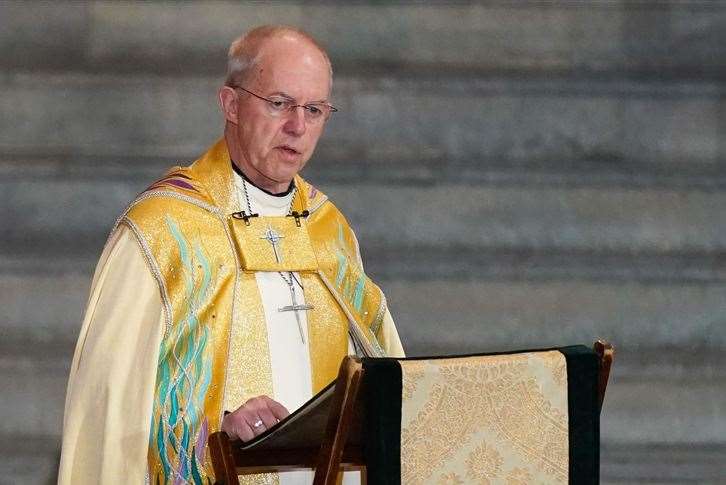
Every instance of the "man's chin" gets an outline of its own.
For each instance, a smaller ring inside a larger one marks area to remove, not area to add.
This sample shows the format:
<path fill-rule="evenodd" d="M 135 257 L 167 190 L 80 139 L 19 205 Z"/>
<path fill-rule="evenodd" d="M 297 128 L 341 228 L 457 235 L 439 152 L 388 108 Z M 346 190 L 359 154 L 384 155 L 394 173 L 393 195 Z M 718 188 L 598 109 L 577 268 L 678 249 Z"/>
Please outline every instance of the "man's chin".
<path fill-rule="evenodd" d="M 290 180 L 302 169 L 305 164 L 303 157 L 303 155 L 300 155 L 293 159 L 284 157 L 276 159 L 274 174 L 277 180 Z"/>
<path fill-rule="evenodd" d="M 290 170 L 277 170 L 272 173 L 268 174 L 267 179 L 278 184 L 287 186 L 293 180 L 295 176 L 299 171 L 299 165 L 295 165 L 295 167 L 290 167 Z"/>

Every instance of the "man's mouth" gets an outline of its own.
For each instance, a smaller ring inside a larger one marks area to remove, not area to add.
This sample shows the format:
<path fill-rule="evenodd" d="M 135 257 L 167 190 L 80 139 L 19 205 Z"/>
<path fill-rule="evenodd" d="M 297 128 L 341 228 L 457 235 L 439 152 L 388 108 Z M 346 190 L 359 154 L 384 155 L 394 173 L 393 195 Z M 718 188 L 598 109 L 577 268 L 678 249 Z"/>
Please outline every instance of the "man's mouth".
<path fill-rule="evenodd" d="M 292 155 L 298 155 L 302 153 L 289 145 L 282 145 L 277 147 L 277 148 L 281 149 L 285 152 Z"/>

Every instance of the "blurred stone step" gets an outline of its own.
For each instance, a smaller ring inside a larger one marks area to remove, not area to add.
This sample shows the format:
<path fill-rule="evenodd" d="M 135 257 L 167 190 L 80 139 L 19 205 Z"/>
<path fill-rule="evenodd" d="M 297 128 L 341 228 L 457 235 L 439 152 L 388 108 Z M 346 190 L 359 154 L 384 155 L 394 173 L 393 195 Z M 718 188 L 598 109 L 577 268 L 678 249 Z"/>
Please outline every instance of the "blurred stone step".
<path fill-rule="evenodd" d="M 376 279 L 384 290 L 407 351 L 412 354 L 425 355 L 561 345 L 573 342 L 589 342 L 601 337 L 634 348 L 682 346 L 687 349 L 726 347 L 726 282 L 670 282 L 596 281 L 572 278 L 550 279 L 541 281 L 521 279 L 501 280 L 410 279 L 389 277 Z M 74 342 L 78 335 L 90 284 L 89 264 L 83 262 L 84 271 L 72 270 L 66 273 L 37 271 L 27 265 L 20 266 L 18 271 L 0 272 L 0 307 L 4 309 L 0 329 L 6 343 L 30 341 L 38 343 Z"/>
<path fill-rule="evenodd" d="M 691 446 L 687 445 L 633 445 L 614 443 L 604 443 L 601 450 L 601 484 L 606 485 L 640 485 L 647 483 L 653 485 L 698 484 L 716 484 L 723 483 L 724 467 L 722 458 L 726 452 L 726 445 Z M 56 483 L 57 466 L 59 458 L 59 451 L 49 446 L 48 437 L 16 436 L 0 435 L 0 439 L 5 443 L 25 443 L 29 445 L 20 449 L 15 445 L 4 450 L 0 447 L 0 467 L 5 473 L 0 479 L 2 485 L 30 484 L 51 485 Z"/>
<path fill-rule="evenodd" d="M 712 445 L 701 445 L 687 444 L 679 445 L 655 444 L 632 445 L 616 443 L 605 443 L 601 449 L 601 476 L 603 484 L 640 485 L 646 483 L 654 485 L 695 484 L 723 484 L 726 476 L 726 465 L 723 459 L 726 454 L 726 442 Z"/>
<path fill-rule="evenodd" d="M 726 428 L 726 388 L 723 384 L 725 379 L 706 381 L 694 375 L 690 375 L 681 380 L 618 380 L 616 367 L 608 388 L 601 416 L 601 438 L 604 442 L 681 444 L 686 443 L 706 444 L 713 443 L 725 444 Z"/>
<path fill-rule="evenodd" d="M 0 388 L 4 390 L 0 395 L 0 414 L 4 422 L 0 425 L 0 435 L 27 435 L 46 436 L 50 439 L 59 437 L 62 432 L 64 405 L 73 347 L 69 348 L 67 340 L 61 344 L 37 342 L 28 339 L 10 349 L 6 340 L 2 342 L 3 352 L 0 361 Z"/>
<path fill-rule="evenodd" d="M 574 2 L 559 0 L 543 4 L 537 1 L 458 4 L 381 5 L 377 2 L 343 5 L 327 2 L 279 2 L 271 4 L 241 5 L 235 2 L 172 4 L 164 2 L 126 3 L 103 2 L 75 3 L 3 3 L 0 7 L 0 48 L 5 53 L 0 66 L 27 69 L 85 69 L 90 70 L 172 72 L 182 74 L 193 72 L 222 72 L 229 41 L 248 29 L 259 24 L 285 22 L 309 30 L 329 51 L 337 71 L 387 70 L 421 65 L 444 69 L 532 71 L 665 73 L 692 76 L 722 76 L 726 70 L 725 50 L 726 7 L 718 2 Z"/>
<path fill-rule="evenodd" d="M 418 161 L 482 159 L 508 163 L 560 164 L 587 161 L 612 166 L 636 163 L 668 167 L 688 163 L 716 165 L 726 158 L 726 149 L 721 142 L 726 133 L 723 122 L 725 84 L 716 82 L 595 80 L 587 81 L 533 77 L 519 79 L 483 78 L 451 75 L 413 76 L 337 77 L 333 101 L 342 109 L 328 125 L 320 147 L 328 159 L 347 160 Z M 102 158 L 111 155 L 131 157 L 162 156 L 171 160 L 198 155 L 221 134 L 222 121 L 215 96 L 220 80 L 207 77 L 186 77 L 85 75 L 7 74 L 0 78 L 0 152 L 8 156 L 33 156 L 51 153 Z"/>
<path fill-rule="evenodd" d="M 633 349 L 626 342 L 618 349 L 602 413 L 601 437 L 604 443 L 613 442 L 623 444 L 661 443 L 674 445 L 692 443 L 704 445 L 723 443 L 723 437 L 726 432 L 726 388 L 723 384 L 726 374 L 726 366 L 720 356 L 726 347 L 719 349 L 698 349 L 687 352 L 666 348 Z M 68 345 L 35 343 L 26 340 L 26 348 L 5 351 L 0 362 L 0 382 L 4 391 L 0 397 L 0 435 L 34 435 L 56 437 L 61 433 L 64 401 L 72 349 Z M 498 345 L 486 345 L 491 352 L 526 348 L 519 344 Z M 454 345 L 446 349 L 448 354 L 464 353 Z M 564 342 L 561 336 L 559 344 L 576 342 Z M 577 342 L 589 344 L 589 339 Z M 655 363 L 664 364 L 657 369 Z"/>
<path fill-rule="evenodd" d="M 506 162 L 481 158 L 457 159 L 452 157 L 411 159 L 367 158 L 358 157 L 353 151 L 346 153 L 339 149 L 323 146 L 317 150 L 302 172 L 303 176 L 317 185 L 362 183 L 378 183 L 388 186 L 427 186 L 444 183 L 448 184 L 543 187 L 584 187 L 597 188 L 614 187 L 631 190 L 648 188 L 713 191 L 726 191 L 726 164 L 693 163 L 674 165 L 662 165 L 629 161 L 610 163 L 582 160 L 551 160 L 544 162 Z M 142 187 L 157 179 L 174 164 L 188 164 L 199 155 L 195 154 L 173 158 L 158 156 L 133 156 L 115 155 L 97 156 L 50 153 L 28 156 L 0 153 L 0 179 L 8 181 L 75 179 L 100 181 L 111 179 Z"/>
<path fill-rule="evenodd" d="M 31 342 L 35 345 L 41 345 L 55 347 L 56 342 L 66 346 L 62 352 L 67 353 L 78 336 L 89 291 L 92 275 L 92 265 L 87 258 L 81 262 L 82 269 L 69 267 L 76 264 L 78 260 L 66 261 L 62 268 L 49 257 L 39 258 L 41 268 L 21 261 L 14 269 L 9 269 L 6 262 L 4 270 L 0 272 L 0 306 L 3 316 L 0 325 L 0 347 L 9 352 L 15 351 L 26 342 Z"/>
<path fill-rule="evenodd" d="M 353 225 L 363 247 L 398 248 L 426 247 L 456 250 L 463 247 L 484 250 L 546 251 L 639 254 L 702 254 L 716 257 L 726 251 L 726 225 L 721 223 L 726 205 L 726 193 L 694 190 L 534 187 L 496 187 L 443 184 L 432 186 L 389 186 L 362 183 L 356 184 L 326 184 L 319 188 L 331 197 Z M 78 244 L 100 248 L 115 220 L 145 184 L 131 184 L 122 180 L 96 181 L 70 178 L 54 180 L 0 180 L 0 220 L 7 221 L 0 248 L 5 254 L 19 247 L 52 249 L 61 253 Z"/>
<path fill-rule="evenodd" d="M 3 473 L 0 477 L 0 485 L 16 485 L 21 484 L 44 485 L 55 485 L 57 481 L 57 475 L 60 456 L 60 450 L 61 444 L 58 436 L 34 435 L 25 434 L 11 435 L 0 433 L 0 469 Z"/>
<path fill-rule="evenodd" d="M 715 192 L 656 190 L 576 189 L 511 187 L 499 188 L 442 184 L 426 188 L 404 187 L 392 189 L 384 186 L 359 184 L 355 186 L 330 185 L 324 189 L 338 205 L 354 226 L 363 245 L 411 247 L 415 246 L 497 248 L 556 248 L 562 251 L 678 252 L 683 251 L 719 252 L 726 242 L 726 227 L 719 224 L 726 206 L 726 193 Z"/>
<path fill-rule="evenodd" d="M 579 251 L 535 250 L 511 248 L 496 248 L 419 246 L 411 244 L 403 247 L 365 245 L 361 247 L 366 272 L 376 280 L 412 281 L 416 282 L 431 281 L 525 281 L 534 282 L 579 280 L 600 283 L 613 283 L 617 282 L 664 285 L 697 284 L 726 284 L 726 253 L 630 253 Z M 91 275 L 101 248 L 80 240 L 74 247 L 58 252 L 55 245 L 30 248 L 18 246 L 10 248 L 10 254 L 0 254 L 0 276 L 35 275 L 64 277 L 73 274 Z"/>
<path fill-rule="evenodd" d="M 602 283 L 573 280 L 568 281 L 516 282 L 396 281 L 380 281 L 408 352 L 417 355 L 444 354 L 448 351 L 467 352 L 512 348 L 529 348 L 561 345 L 565 342 L 589 342 L 599 338 L 635 348 L 655 346 L 694 348 L 726 347 L 726 301 L 723 297 L 726 285 L 709 285 L 697 284 L 663 285 L 620 282 Z"/>
<path fill-rule="evenodd" d="M 366 271 L 376 279 L 415 281 L 526 281 L 534 283 L 549 281 L 587 281 L 595 283 L 612 283 L 616 282 L 659 285 L 704 284 L 726 284 L 726 253 L 654 253 L 578 251 L 536 250 L 512 248 L 494 248 L 408 245 L 403 247 L 365 245 L 361 248 Z"/>

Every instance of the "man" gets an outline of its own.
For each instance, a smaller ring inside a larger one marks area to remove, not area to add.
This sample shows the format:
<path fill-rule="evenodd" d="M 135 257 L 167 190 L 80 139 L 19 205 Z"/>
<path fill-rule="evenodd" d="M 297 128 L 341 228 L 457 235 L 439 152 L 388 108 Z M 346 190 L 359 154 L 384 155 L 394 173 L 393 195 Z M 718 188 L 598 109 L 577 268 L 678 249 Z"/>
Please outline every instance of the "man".
<path fill-rule="evenodd" d="M 59 483 L 207 483 L 214 480 L 205 441 L 211 432 L 222 429 L 235 438 L 248 440 L 269 428 L 335 378 L 342 356 L 354 352 L 370 355 L 403 355 L 402 347 L 381 292 L 363 273 L 356 237 L 341 214 L 325 195 L 297 175 L 311 156 L 331 113 L 332 69 L 326 52 L 308 35 L 291 27 L 257 27 L 230 47 L 227 81 L 218 94 L 225 121 L 224 137 L 190 167 L 173 169 L 139 196 L 119 219 L 100 258 L 72 366 L 66 402 Z M 309 472 L 252 477 L 247 483 L 310 483 Z"/>

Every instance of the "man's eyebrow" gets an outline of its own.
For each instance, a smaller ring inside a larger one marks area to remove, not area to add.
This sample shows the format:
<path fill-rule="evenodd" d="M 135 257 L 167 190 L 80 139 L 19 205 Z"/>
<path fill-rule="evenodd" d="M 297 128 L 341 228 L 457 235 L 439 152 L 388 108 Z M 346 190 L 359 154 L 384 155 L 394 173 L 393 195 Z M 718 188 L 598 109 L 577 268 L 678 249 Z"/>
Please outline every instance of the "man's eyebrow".
<path fill-rule="evenodd" d="M 280 91 L 272 93 L 268 95 L 268 97 L 277 96 L 286 98 L 292 101 L 297 101 L 295 98 L 284 92 Z M 327 99 L 322 99 L 320 100 L 316 100 L 308 102 L 307 104 L 319 104 L 317 103 L 323 104 L 327 103 Z"/>
<path fill-rule="evenodd" d="M 274 92 L 268 95 L 269 96 L 277 96 L 284 97 L 290 100 L 294 100 L 294 98 L 288 94 L 284 92 L 278 91 L 279 92 Z"/>

